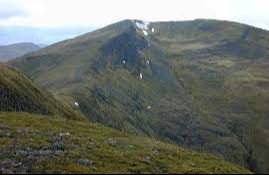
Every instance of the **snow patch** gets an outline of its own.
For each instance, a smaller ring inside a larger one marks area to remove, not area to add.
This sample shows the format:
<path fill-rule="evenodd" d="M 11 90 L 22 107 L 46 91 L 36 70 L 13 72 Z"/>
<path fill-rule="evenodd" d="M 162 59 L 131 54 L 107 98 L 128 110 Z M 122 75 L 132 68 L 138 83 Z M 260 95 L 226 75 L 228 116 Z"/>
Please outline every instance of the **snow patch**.
<path fill-rule="evenodd" d="M 148 30 L 148 25 L 151 23 L 147 22 L 141 21 L 143 22 L 136 22 L 136 26 L 141 29 L 144 30 Z"/>
<path fill-rule="evenodd" d="M 144 30 L 142 31 L 145 36 L 148 36 L 148 32 Z"/>
<path fill-rule="evenodd" d="M 152 33 L 156 32 L 155 31 L 155 28 L 152 28 Z"/>
<path fill-rule="evenodd" d="M 143 79 L 143 76 L 141 72 L 140 75 L 140 79 Z"/>
<path fill-rule="evenodd" d="M 75 106 L 79 107 L 79 103 L 77 102 L 73 103 L 75 104 Z"/>
<path fill-rule="evenodd" d="M 148 106 L 148 110 L 152 109 L 151 108 L 151 106 Z"/>
<path fill-rule="evenodd" d="M 142 30 L 143 34 L 146 36 L 148 36 L 148 32 L 149 28 L 148 25 L 151 23 L 143 21 L 139 22 L 137 20 L 136 25 L 137 27 Z"/>
<path fill-rule="evenodd" d="M 150 61 L 149 60 L 145 61 L 148 63 L 146 64 L 150 64 Z"/>

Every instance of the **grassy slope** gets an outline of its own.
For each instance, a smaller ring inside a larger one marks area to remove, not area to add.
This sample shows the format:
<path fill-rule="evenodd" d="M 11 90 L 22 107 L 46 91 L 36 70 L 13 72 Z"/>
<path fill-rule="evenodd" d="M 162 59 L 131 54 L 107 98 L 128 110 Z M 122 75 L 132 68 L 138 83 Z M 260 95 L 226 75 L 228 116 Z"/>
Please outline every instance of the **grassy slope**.
<path fill-rule="evenodd" d="M 208 51 L 204 53 L 203 46 L 197 47 L 197 43 L 205 41 L 195 37 L 190 40 L 197 40 L 188 42 L 189 46 L 184 50 L 177 53 L 173 49 L 169 54 L 173 55 L 170 60 L 174 67 L 174 71 L 178 79 L 182 82 L 193 98 L 195 103 L 199 106 L 201 110 L 209 116 L 212 116 L 218 122 L 219 126 L 223 126 L 228 130 L 232 132 L 242 144 L 248 152 L 249 156 L 246 160 L 253 171 L 260 172 L 268 172 L 269 153 L 267 148 L 268 146 L 268 141 L 263 139 L 268 137 L 268 106 L 269 98 L 268 94 L 269 90 L 269 77 L 266 75 L 269 69 L 267 48 L 269 44 L 265 44 L 269 36 L 267 32 L 257 29 L 239 25 L 240 30 L 236 27 L 237 30 L 226 32 L 237 40 L 237 44 L 233 46 L 236 49 L 230 50 L 222 47 L 223 50 L 217 50 L 215 45 L 207 47 Z M 175 47 L 180 48 L 181 44 L 171 44 L 170 47 Z M 242 37 L 246 30 L 250 30 L 247 36 Z M 224 23 L 220 23 L 219 27 L 223 28 Z M 182 44 L 182 47 L 186 47 L 186 44 Z M 237 48 L 240 52 L 234 52 Z M 261 46 L 261 50 L 256 48 Z M 170 50 L 168 47 L 164 50 Z"/>
<path fill-rule="evenodd" d="M 268 172 L 268 142 L 263 139 L 268 137 L 268 120 L 266 116 L 268 100 L 268 78 L 266 74 L 268 70 L 268 32 L 241 24 L 222 21 L 204 20 L 197 20 L 183 22 L 153 23 L 149 26 L 155 28 L 155 32 L 144 38 L 141 31 L 134 32 L 135 25 L 130 21 L 125 21 L 77 38 L 59 43 L 41 51 L 24 57 L 15 61 L 12 64 L 22 70 L 38 83 L 47 88 L 58 98 L 72 104 L 74 100 L 79 102 L 81 111 L 93 120 L 118 129 L 154 136 L 196 149 L 213 153 L 222 156 L 226 159 L 249 167 L 257 172 Z M 127 59 L 127 65 L 122 65 L 122 59 Z M 139 72 L 143 73 L 143 80 L 139 80 Z M 151 46 L 146 46 L 145 42 L 149 42 Z M 142 53 L 136 53 L 143 47 Z M 150 60 L 150 65 L 147 65 L 146 60 Z M 146 109 L 151 105 L 151 110 Z"/>
<path fill-rule="evenodd" d="M 267 70 L 261 69 L 263 65 L 256 65 L 260 68 L 256 68 L 255 72 L 250 71 L 255 63 L 251 61 L 243 61 L 244 63 L 240 61 L 232 59 L 229 61 L 217 60 L 211 61 L 206 58 L 203 60 L 196 60 L 191 63 L 182 62 L 178 62 L 177 66 L 184 69 L 178 69 L 175 71 L 180 79 L 183 79 L 186 89 L 187 87 L 198 105 L 202 106 L 202 110 L 206 113 L 216 118 L 220 126 L 224 126 L 235 135 L 249 153 L 248 161 L 250 168 L 258 172 L 268 172 L 268 157 L 269 153 L 267 148 L 268 146 L 268 141 L 263 139 L 268 137 L 268 103 L 269 96 L 268 83 L 269 77 L 265 77 Z M 237 66 L 243 67 L 245 68 L 239 70 Z M 255 76 L 256 73 L 262 73 L 258 76 Z M 227 67 L 230 67 L 229 72 L 227 72 Z M 263 64 L 266 62 L 264 59 Z"/>
<path fill-rule="evenodd" d="M 50 118 L 33 115 L 25 113 L 0 113 L 0 146 L 1 150 L 0 159 L 0 167 L 18 173 L 22 172 L 31 173 L 250 173 L 249 171 L 210 155 L 201 154 L 151 139 L 131 135 L 106 128 L 97 124 L 67 120 L 59 118 Z M 59 139 L 59 134 L 68 132 L 71 135 L 66 135 Z M 55 148 L 56 143 L 61 142 L 59 146 Z M 87 160 L 91 162 L 83 162 L 83 160 Z"/>
<path fill-rule="evenodd" d="M 8 111 L 27 112 L 46 115 L 59 115 L 71 119 L 76 119 L 81 118 L 80 115 L 71 108 L 58 102 L 50 93 L 43 89 L 38 88 L 25 76 L 21 73 L 5 65 L 1 64 L 0 65 L 0 111 Z"/>

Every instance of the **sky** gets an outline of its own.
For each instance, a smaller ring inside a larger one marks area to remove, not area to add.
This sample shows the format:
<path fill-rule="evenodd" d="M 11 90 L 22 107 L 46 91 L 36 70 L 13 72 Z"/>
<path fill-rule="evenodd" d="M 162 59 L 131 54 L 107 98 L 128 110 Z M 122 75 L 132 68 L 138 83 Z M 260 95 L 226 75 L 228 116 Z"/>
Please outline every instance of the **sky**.
<path fill-rule="evenodd" d="M 7 34 L 10 29 L 19 28 L 21 32 L 13 33 L 13 36 L 22 35 L 28 32 L 34 39 L 41 38 L 39 42 L 52 43 L 70 37 L 85 33 L 112 23 L 125 19 L 139 19 L 147 21 L 175 21 L 190 20 L 200 18 L 226 20 L 239 22 L 248 24 L 265 29 L 269 30 L 269 0 L 131 0 L 44 0 L 0 0 L 0 41 L 1 39 L 1 29 L 5 29 Z M 4 39 L 8 41 L 10 36 L 6 34 Z M 24 28 L 29 30 L 22 31 Z"/>

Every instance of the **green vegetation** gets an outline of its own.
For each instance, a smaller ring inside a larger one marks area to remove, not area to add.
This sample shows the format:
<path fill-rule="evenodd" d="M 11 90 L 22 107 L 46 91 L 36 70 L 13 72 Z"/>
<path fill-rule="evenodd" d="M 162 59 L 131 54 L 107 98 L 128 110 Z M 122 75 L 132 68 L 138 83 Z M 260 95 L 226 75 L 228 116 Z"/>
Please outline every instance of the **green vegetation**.
<path fill-rule="evenodd" d="M 92 121 L 101 123 L 119 130 L 150 136 L 197 150 L 212 153 L 222 157 L 226 160 L 240 164 L 258 173 L 269 172 L 268 148 L 269 144 L 267 139 L 269 135 L 268 129 L 269 79 L 267 75 L 269 68 L 268 60 L 269 54 L 269 32 L 242 24 L 224 21 L 206 20 L 199 20 L 180 22 L 170 22 L 150 23 L 149 28 L 155 28 L 155 32 L 145 36 L 136 25 L 136 21 L 127 20 L 84 35 L 80 37 L 62 42 L 10 62 L 11 65 L 21 70 L 37 83 L 46 88 L 58 99 L 72 106 L 74 101 L 78 101 L 80 111 Z M 144 75 L 140 80 L 140 73 Z"/>
<path fill-rule="evenodd" d="M 249 171 L 210 155 L 198 153 L 172 145 L 161 142 L 156 140 L 120 132 L 104 127 L 100 125 L 87 122 L 83 122 L 38 116 L 25 113 L 0 113 L 0 146 L 1 150 L 0 159 L 0 165 L 2 169 L 8 170 L 17 173 L 241 173 L 246 174 L 250 173 Z"/>
<path fill-rule="evenodd" d="M 43 89 L 42 90 L 38 88 L 26 77 L 21 73 L 5 65 L 0 64 L 0 99 L 1 97 L 0 106 L 0 111 L 8 111 L 27 112 L 45 115 L 55 115 L 62 116 L 69 119 L 78 119 L 83 120 L 80 114 L 73 109 L 67 105 L 64 105 L 58 102 L 50 93 Z"/>
<path fill-rule="evenodd" d="M 219 65 L 223 64 L 223 60 L 217 60 L 210 61 L 209 59 L 197 60 L 193 61 L 192 64 L 204 68 L 199 70 L 193 70 L 190 66 L 183 63 L 177 63 L 185 66 L 184 69 L 176 70 L 178 76 L 185 80 L 185 87 L 191 91 L 196 103 L 200 106 L 203 106 L 203 110 L 216 118 L 232 132 L 237 136 L 240 141 L 249 153 L 248 161 L 249 167 L 258 172 L 268 172 L 268 165 L 267 165 L 269 153 L 267 149 L 268 145 L 268 141 L 264 138 L 268 138 L 268 119 L 267 115 L 269 111 L 268 108 L 269 78 L 266 74 L 267 71 L 266 60 L 240 60 L 233 58 L 226 58 L 229 62 L 229 68 L 225 65 L 224 67 Z M 211 72 L 218 76 L 217 80 L 206 73 Z"/>

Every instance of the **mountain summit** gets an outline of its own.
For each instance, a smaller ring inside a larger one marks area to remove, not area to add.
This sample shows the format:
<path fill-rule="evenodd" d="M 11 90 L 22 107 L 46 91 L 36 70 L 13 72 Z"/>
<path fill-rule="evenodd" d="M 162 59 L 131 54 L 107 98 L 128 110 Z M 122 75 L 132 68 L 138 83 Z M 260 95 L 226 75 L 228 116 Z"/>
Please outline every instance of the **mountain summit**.
<path fill-rule="evenodd" d="M 266 73 L 269 68 L 269 32 L 247 25 L 225 21 L 207 20 L 199 20 L 179 22 L 145 22 L 138 20 L 125 20 L 79 37 L 61 42 L 22 57 L 10 62 L 11 65 L 19 69 L 32 78 L 35 82 L 48 89 L 59 99 L 75 106 L 92 121 L 101 123 L 117 129 L 155 137 L 198 150 L 209 152 L 223 157 L 227 160 L 241 164 L 256 172 L 268 172 L 269 153 L 268 151 L 269 141 L 262 138 L 268 138 L 269 124 L 268 113 L 269 95 L 269 78 Z"/>

